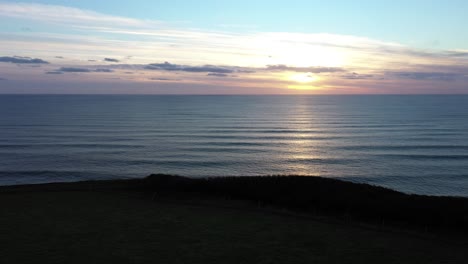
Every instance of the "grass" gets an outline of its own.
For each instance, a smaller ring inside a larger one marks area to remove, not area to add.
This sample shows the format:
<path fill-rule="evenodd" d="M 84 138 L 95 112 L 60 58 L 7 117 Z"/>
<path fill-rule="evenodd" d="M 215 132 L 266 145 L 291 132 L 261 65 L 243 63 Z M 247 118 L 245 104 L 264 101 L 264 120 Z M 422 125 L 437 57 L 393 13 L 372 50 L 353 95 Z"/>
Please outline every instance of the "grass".
<path fill-rule="evenodd" d="M 416 195 L 409 195 L 381 187 L 372 186 L 367 184 L 359 184 L 333 179 L 317 177 L 285 176 L 257 177 L 224 177 L 195 179 L 165 175 L 152 175 L 141 181 L 142 187 L 148 191 L 167 192 L 178 191 L 208 194 L 223 197 L 254 201 L 263 204 L 287 208 L 305 212 L 332 215 L 350 220 L 365 221 L 372 223 L 387 223 L 404 227 L 420 228 L 434 232 L 462 232 L 468 234 L 468 199 L 459 197 L 439 197 Z"/>
<path fill-rule="evenodd" d="M 456 237 L 416 231 L 407 232 L 400 229 L 343 221 L 334 217 L 320 216 L 280 210 L 274 207 L 259 207 L 256 202 L 233 199 L 226 200 L 216 196 L 192 192 L 167 191 L 158 193 L 142 191 L 134 181 L 80 183 L 0 188 L 0 263 L 196 263 L 385 263 L 466 263 L 468 240 L 462 236 Z"/>

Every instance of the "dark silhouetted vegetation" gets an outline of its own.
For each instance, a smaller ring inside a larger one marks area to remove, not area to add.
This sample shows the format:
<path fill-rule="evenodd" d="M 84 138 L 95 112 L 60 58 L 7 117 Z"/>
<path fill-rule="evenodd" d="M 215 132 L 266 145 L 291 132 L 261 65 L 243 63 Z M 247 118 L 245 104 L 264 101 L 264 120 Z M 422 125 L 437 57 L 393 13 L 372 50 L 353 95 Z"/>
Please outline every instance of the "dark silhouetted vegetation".
<path fill-rule="evenodd" d="M 316 177 L 292 176 L 223 177 L 201 178 L 190 178 L 171 175 L 155 174 L 142 179 L 80 182 L 68 184 L 57 183 L 33 185 L 0 187 L 0 191 L 14 192 L 35 191 L 71 191 L 90 190 L 123 189 L 148 192 L 154 199 L 161 195 L 176 193 L 210 195 L 224 200 L 229 199 L 246 200 L 251 201 L 260 206 L 272 206 L 300 212 L 335 217 L 348 221 L 357 221 L 380 225 L 407 227 L 414 227 L 433 232 L 451 231 L 468 233 L 468 198 L 458 197 L 441 197 L 406 194 L 385 188 L 366 184 L 353 183 L 335 179 Z"/>
<path fill-rule="evenodd" d="M 290 209 L 323 214 L 330 214 L 350 220 L 370 221 L 381 224 L 411 225 L 434 231 L 452 230 L 468 232 L 468 199 L 456 197 L 441 197 L 414 195 L 409 195 L 381 187 L 354 183 L 333 179 L 317 177 L 289 176 L 247 177 L 221 177 L 197 179 L 158 174 L 147 177 L 144 181 L 144 187 L 148 190 L 158 192 L 170 192 L 174 191 L 203 193 L 227 198 L 251 200 L 260 204 L 284 207 Z"/>
<path fill-rule="evenodd" d="M 166 175 L 152 175 L 144 179 L 100 181 L 0 187 L 0 263 L 183 263 L 390 263 L 466 263 L 467 240 L 465 234 L 458 235 L 451 232 L 432 232 L 447 229 L 466 232 L 467 199 L 407 195 L 383 188 L 328 179 L 311 177 L 240 177 L 195 179 Z M 428 227 L 428 232 L 405 228 L 398 228 L 398 224 Z"/>

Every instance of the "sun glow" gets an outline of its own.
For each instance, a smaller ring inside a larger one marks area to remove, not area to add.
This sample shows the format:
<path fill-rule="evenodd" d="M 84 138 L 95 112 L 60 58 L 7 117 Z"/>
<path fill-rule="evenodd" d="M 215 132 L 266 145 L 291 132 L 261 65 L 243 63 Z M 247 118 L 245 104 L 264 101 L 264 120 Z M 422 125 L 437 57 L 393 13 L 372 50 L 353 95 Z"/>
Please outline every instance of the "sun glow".
<path fill-rule="evenodd" d="M 296 82 L 301 83 L 308 83 L 313 82 L 317 80 L 317 77 L 313 75 L 310 73 L 302 73 L 298 74 L 295 74 L 290 76 L 289 79 Z"/>

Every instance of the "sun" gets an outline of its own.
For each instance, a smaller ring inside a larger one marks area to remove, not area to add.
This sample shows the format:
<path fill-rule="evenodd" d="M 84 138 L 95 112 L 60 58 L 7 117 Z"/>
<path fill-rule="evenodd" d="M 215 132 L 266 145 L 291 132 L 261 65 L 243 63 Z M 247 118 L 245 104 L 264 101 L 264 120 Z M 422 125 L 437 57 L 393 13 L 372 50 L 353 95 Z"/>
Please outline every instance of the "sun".
<path fill-rule="evenodd" d="M 301 83 L 308 83 L 313 82 L 317 80 L 317 77 L 313 75 L 310 73 L 302 73 L 298 74 L 295 74 L 290 76 L 289 79 L 296 82 Z"/>

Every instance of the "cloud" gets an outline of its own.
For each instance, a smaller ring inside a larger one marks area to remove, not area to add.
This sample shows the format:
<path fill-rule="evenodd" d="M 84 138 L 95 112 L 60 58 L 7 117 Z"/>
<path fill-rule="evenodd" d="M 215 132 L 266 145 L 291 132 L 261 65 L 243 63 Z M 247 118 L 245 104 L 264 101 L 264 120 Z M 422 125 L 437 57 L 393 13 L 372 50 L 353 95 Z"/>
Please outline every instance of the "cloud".
<path fill-rule="evenodd" d="M 109 62 L 115 62 L 115 63 L 119 62 L 119 60 L 111 58 L 105 58 L 104 61 Z"/>
<path fill-rule="evenodd" d="M 468 57 L 468 51 L 448 51 L 444 53 L 446 54 L 444 55 L 451 57 L 456 57 L 454 58 L 461 57 Z"/>
<path fill-rule="evenodd" d="M 109 73 L 114 71 L 110 69 L 104 69 L 100 68 L 96 69 L 80 68 L 72 67 L 63 67 L 54 72 L 69 73 L 88 73 L 92 72 Z"/>
<path fill-rule="evenodd" d="M 163 78 L 150 78 L 150 80 L 159 81 L 180 81 L 180 79 Z"/>
<path fill-rule="evenodd" d="M 452 81 L 459 78 L 464 77 L 464 75 L 458 73 L 444 72 L 429 72 L 409 71 L 398 71 L 394 72 L 388 72 L 385 74 L 394 77 L 403 79 L 418 80 L 423 80 L 444 81 Z"/>
<path fill-rule="evenodd" d="M 172 64 L 168 62 L 163 62 L 165 63 L 155 63 L 145 66 L 145 69 L 152 70 L 159 70 L 176 71 L 182 71 L 184 67 L 182 67 L 178 65 Z"/>
<path fill-rule="evenodd" d="M 91 70 L 86 68 L 81 68 L 67 67 L 63 67 L 58 70 L 58 71 L 62 72 L 79 73 L 84 73 L 91 72 Z"/>
<path fill-rule="evenodd" d="M 420 50 L 412 48 L 404 47 L 399 49 L 393 50 L 388 50 L 387 49 L 388 53 L 392 53 L 396 54 L 398 53 L 413 57 L 418 57 L 432 59 L 454 58 L 455 59 L 459 58 L 463 59 L 468 57 L 468 51 L 452 50 L 437 50 L 439 51 L 433 50 Z"/>
<path fill-rule="evenodd" d="M 329 67 L 292 67 L 284 65 L 269 65 L 263 68 L 256 68 L 236 66 L 217 66 L 213 65 L 195 66 L 184 65 L 174 64 L 167 62 L 162 63 L 155 63 L 144 66 L 144 69 L 151 70 L 176 71 L 188 72 L 197 73 L 209 73 L 208 76 L 212 76 L 225 77 L 232 73 L 254 73 L 259 71 L 268 72 L 283 72 L 290 71 L 294 72 L 315 73 L 317 74 L 322 73 L 328 73 L 345 72 L 346 70 L 341 68 Z M 226 76 L 220 75 L 222 74 Z"/>
<path fill-rule="evenodd" d="M 340 76 L 341 78 L 351 80 L 371 79 L 374 79 L 375 77 L 374 75 L 370 74 L 359 74 L 355 72 L 350 72 L 352 73 L 345 74 Z"/>
<path fill-rule="evenodd" d="M 256 73 L 256 72 L 255 70 L 247 69 L 239 69 L 235 72 L 240 73 Z"/>
<path fill-rule="evenodd" d="M 166 63 L 156 63 L 150 64 L 144 67 L 145 69 L 152 70 L 176 71 L 190 72 L 197 73 L 209 72 L 210 73 L 233 73 L 234 71 L 233 69 L 229 69 L 229 68 L 210 65 L 200 66 L 190 66 L 184 65 L 172 64 L 168 62 L 164 62 Z"/>
<path fill-rule="evenodd" d="M 46 30 L 29 34 L 3 31 L 4 37 L 0 43 L 0 50 L 8 50 L 8 54 L 24 54 L 24 49 L 28 50 L 27 55 L 52 60 L 53 68 L 45 66 L 46 61 L 27 57 L 0 57 L 0 62 L 25 63 L 14 67 L 8 67 L 8 78 L 16 80 L 16 76 L 33 79 L 39 74 L 54 74 L 75 73 L 57 79 L 85 81 L 80 74 L 91 73 L 93 81 L 104 82 L 112 77 L 119 77 L 133 83 L 141 82 L 159 86 L 148 81 L 151 76 L 161 77 L 151 80 L 170 83 L 175 78 L 183 78 L 184 83 L 208 84 L 218 77 L 233 77 L 238 75 L 242 78 L 225 78 L 220 85 L 226 85 L 250 87 L 254 85 L 287 89 L 289 84 L 282 81 L 295 73 L 306 75 L 320 76 L 314 84 L 324 92 L 344 86 L 349 87 L 377 86 L 381 89 L 383 77 L 394 85 L 411 83 L 416 85 L 437 86 L 441 87 L 446 84 L 437 81 L 468 80 L 468 50 L 423 49 L 351 35 L 247 31 L 212 31 L 199 29 L 181 28 L 179 24 L 163 24 L 155 22 L 108 15 L 76 8 L 42 4 L 6 3 L 0 0 L 0 17 L 9 23 L 17 22 Z M 162 53 L 168 62 L 158 63 L 151 62 L 165 62 L 157 59 Z M 154 52 L 154 45 L 158 46 L 158 56 Z M 66 56 L 66 61 L 56 60 L 62 58 L 60 54 Z M 133 56 L 131 63 L 125 64 Z M 104 55 L 100 59 L 96 54 Z"/>
<path fill-rule="evenodd" d="M 435 59 L 446 58 L 463 58 L 461 59 L 468 57 L 468 51 L 452 50 L 447 50 L 431 51 L 412 49 L 410 48 L 406 48 L 401 52 L 410 56 L 417 56 L 425 58 L 431 58 Z"/>
<path fill-rule="evenodd" d="M 0 57 L 0 62 L 12 63 L 21 64 L 48 64 L 50 63 L 41 59 L 35 58 L 26 57 L 14 56 L 12 57 Z"/>
<path fill-rule="evenodd" d="M 454 64 L 444 65 L 433 63 L 434 64 L 426 65 L 413 65 L 414 70 L 415 69 L 419 69 L 416 71 L 425 72 L 430 72 L 449 73 L 455 73 L 459 75 L 464 75 L 468 73 L 468 64 L 462 65 L 464 64 Z"/>
<path fill-rule="evenodd" d="M 0 81 L 6 81 L 8 79 L 0 77 Z"/>
<path fill-rule="evenodd" d="M 49 22 L 73 24 L 88 24 L 111 25 L 144 26 L 145 22 L 140 20 L 130 18 L 108 15 L 92 11 L 77 8 L 54 5 L 39 4 L 31 3 L 0 3 L 0 16 L 19 18 Z"/>
<path fill-rule="evenodd" d="M 114 71 L 110 69 L 103 69 L 99 68 L 99 69 L 92 70 L 95 72 L 97 72 L 110 73 Z"/>
<path fill-rule="evenodd" d="M 233 73 L 234 71 L 230 69 L 218 67 L 216 66 L 205 65 L 207 66 L 202 66 L 188 67 L 184 69 L 184 71 L 191 72 L 203 72 L 220 73 Z"/>
<path fill-rule="evenodd" d="M 315 73 L 327 73 L 344 72 L 345 70 L 341 68 L 335 67 L 293 67 L 285 65 L 279 64 L 281 65 L 268 65 L 266 69 L 266 70 L 271 71 L 286 71 L 297 72 L 308 73 L 306 72 Z"/>
<path fill-rule="evenodd" d="M 207 76 L 222 77 L 229 77 L 229 75 L 224 73 L 208 73 Z"/>

